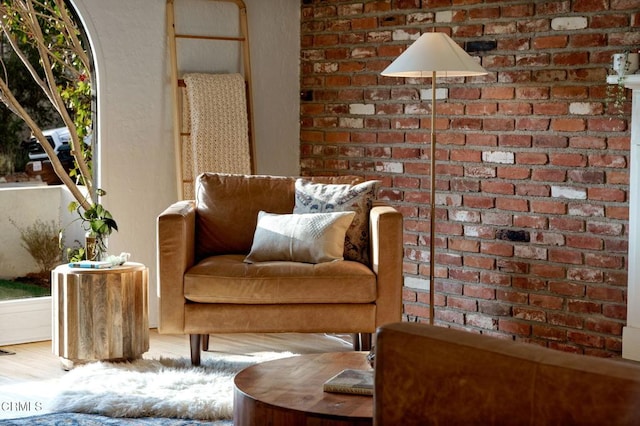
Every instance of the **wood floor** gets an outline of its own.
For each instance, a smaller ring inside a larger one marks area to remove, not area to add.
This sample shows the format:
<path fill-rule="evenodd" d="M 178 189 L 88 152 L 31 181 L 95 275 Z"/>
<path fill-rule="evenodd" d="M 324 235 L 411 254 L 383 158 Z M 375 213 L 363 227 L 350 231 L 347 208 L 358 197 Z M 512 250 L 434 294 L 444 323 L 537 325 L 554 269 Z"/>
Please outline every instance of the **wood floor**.
<path fill-rule="evenodd" d="M 41 414 L 47 411 L 47 402 L 56 394 L 59 379 L 66 373 L 61 367 L 60 360 L 52 353 L 50 341 L 0 347 L 2 350 L 14 352 L 14 355 L 0 355 L 0 419 L 13 418 Z M 352 350 L 351 335 L 297 334 L 236 334 L 232 335 L 211 335 L 210 340 L 209 351 L 202 354 L 202 359 L 219 354 L 249 354 L 261 352 L 281 352 L 286 351 L 299 354 L 346 351 Z M 142 358 L 177 357 L 189 357 L 189 336 L 161 335 L 155 330 L 150 330 L 150 349 Z"/>

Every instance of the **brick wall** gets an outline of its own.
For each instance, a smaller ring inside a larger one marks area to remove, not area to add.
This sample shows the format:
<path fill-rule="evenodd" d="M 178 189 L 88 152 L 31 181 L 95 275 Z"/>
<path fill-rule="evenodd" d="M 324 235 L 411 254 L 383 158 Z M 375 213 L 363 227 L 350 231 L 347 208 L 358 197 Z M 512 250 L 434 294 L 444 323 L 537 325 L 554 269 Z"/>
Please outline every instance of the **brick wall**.
<path fill-rule="evenodd" d="M 613 53 L 640 48 L 640 0 L 520 1 L 470 0 L 395 0 L 391 1 L 303 0 L 301 7 L 301 171 L 308 175 L 353 173 L 384 181 L 379 195 L 404 213 L 404 320 L 428 322 L 429 217 L 429 184 L 430 80 L 383 77 L 379 73 L 422 33 L 433 29 L 447 33 L 463 47 L 478 46 L 486 50 L 471 52 L 489 72 L 488 76 L 438 80 L 437 131 L 436 324 L 530 342 L 558 349 L 600 356 L 620 356 L 621 334 L 626 318 L 630 119 L 630 101 L 619 114 L 607 99 L 606 77 Z"/>

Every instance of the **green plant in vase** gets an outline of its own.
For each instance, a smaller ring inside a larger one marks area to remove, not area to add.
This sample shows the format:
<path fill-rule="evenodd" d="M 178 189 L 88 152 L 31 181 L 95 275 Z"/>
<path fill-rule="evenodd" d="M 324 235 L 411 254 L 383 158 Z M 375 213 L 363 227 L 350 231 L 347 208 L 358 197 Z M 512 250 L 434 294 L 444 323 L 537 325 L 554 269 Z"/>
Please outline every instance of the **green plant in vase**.
<path fill-rule="evenodd" d="M 94 204 L 88 209 L 84 209 L 76 202 L 74 201 L 69 204 L 68 208 L 70 212 L 76 211 L 82 224 L 83 229 L 86 231 L 85 240 L 85 247 L 83 252 L 85 260 L 104 260 L 107 254 L 108 242 L 108 238 L 111 233 L 118 230 L 117 224 L 109 211 L 104 208 L 101 204 Z M 100 196 L 107 194 L 102 190 L 97 189 Z"/>

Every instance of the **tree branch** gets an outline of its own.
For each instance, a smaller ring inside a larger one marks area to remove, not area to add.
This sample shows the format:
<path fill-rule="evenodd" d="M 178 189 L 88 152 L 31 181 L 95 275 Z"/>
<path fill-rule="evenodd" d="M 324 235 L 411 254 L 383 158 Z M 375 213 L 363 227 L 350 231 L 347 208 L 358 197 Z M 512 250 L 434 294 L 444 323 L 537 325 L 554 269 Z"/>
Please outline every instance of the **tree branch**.
<path fill-rule="evenodd" d="M 74 197 L 85 210 L 91 208 L 93 201 L 91 198 L 91 193 L 89 193 L 88 198 L 80 190 L 70 177 L 62 165 L 54 150 L 48 142 L 42 131 L 29 114 L 21 105 L 13 95 L 3 79 L 0 79 L 0 100 L 4 103 L 26 123 L 31 130 L 34 136 L 45 151 L 51 162 L 55 173 L 63 182 L 67 186 Z"/>

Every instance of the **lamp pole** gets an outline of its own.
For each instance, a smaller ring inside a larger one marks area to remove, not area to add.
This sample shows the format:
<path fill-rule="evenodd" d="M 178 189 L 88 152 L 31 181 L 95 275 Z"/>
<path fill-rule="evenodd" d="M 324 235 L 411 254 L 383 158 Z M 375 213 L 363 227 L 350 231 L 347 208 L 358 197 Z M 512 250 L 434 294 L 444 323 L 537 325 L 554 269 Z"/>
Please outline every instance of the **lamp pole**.
<path fill-rule="evenodd" d="M 431 108 L 430 157 L 430 232 L 429 259 L 429 312 L 429 324 L 434 325 L 435 305 L 435 223 L 435 216 L 436 212 L 435 205 L 436 177 L 436 137 L 435 130 L 436 86 L 436 71 L 432 71 L 431 85 L 432 89 Z"/>

